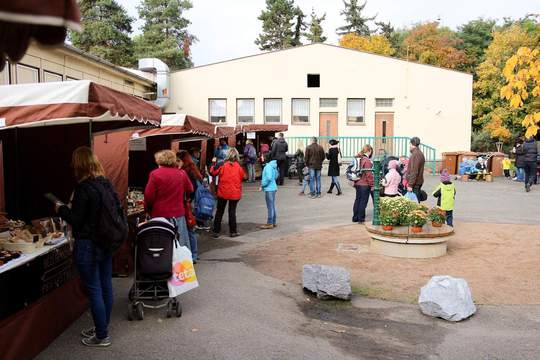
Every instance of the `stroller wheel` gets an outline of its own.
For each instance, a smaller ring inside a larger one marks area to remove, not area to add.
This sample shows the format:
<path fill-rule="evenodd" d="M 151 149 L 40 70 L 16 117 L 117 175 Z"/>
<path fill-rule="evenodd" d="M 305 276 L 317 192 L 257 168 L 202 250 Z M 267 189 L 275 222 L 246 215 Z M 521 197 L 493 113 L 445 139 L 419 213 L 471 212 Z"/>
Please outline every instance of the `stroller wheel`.
<path fill-rule="evenodd" d="M 174 299 L 169 299 L 167 303 L 166 317 L 169 318 L 171 318 L 173 314 L 174 308 Z"/>
<path fill-rule="evenodd" d="M 180 301 L 176 300 L 175 313 L 175 314 L 177 318 L 182 316 L 182 305 Z"/>
<path fill-rule="evenodd" d="M 136 316 L 137 320 L 143 320 L 144 318 L 144 307 L 141 301 L 135 305 L 136 309 Z"/>
<path fill-rule="evenodd" d="M 132 302 L 128 303 L 128 307 L 127 312 L 128 320 L 131 321 L 135 319 L 135 306 Z"/>

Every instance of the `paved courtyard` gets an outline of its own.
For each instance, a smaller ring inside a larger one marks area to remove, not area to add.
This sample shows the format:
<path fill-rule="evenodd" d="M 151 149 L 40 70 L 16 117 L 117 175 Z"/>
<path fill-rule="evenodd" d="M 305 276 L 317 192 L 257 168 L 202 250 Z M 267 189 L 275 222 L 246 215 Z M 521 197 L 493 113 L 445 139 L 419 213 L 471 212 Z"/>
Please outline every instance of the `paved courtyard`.
<path fill-rule="evenodd" d="M 245 263 L 246 252 L 258 247 L 265 241 L 303 232 L 351 224 L 351 212 L 354 190 L 344 184 L 344 195 L 340 197 L 325 195 L 321 200 L 298 196 L 299 187 L 290 179 L 278 194 L 278 229 L 260 232 L 255 225 L 265 222 L 266 212 L 264 198 L 255 186 L 245 186 L 245 195 L 239 205 L 238 217 L 242 236 L 231 240 L 226 236 L 216 240 L 203 236 L 200 246 L 202 251 L 201 260 L 196 267 L 201 287 L 182 296 L 184 315 L 179 319 L 166 319 L 164 311 L 147 311 L 145 321 L 129 322 L 126 318 L 127 291 L 130 285 L 130 279 L 114 279 L 116 297 L 111 329 L 113 345 L 106 349 L 89 349 L 79 345 L 79 330 L 92 323 L 88 313 L 83 316 L 37 358 L 44 359 L 310 359 L 537 359 L 540 352 L 540 298 L 537 305 L 509 306 L 481 306 L 474 317 L 462 323 L 453 324 L 421 315 L 415 305 L 385 301 L 356 296 L 351 303 L 337 302 L 320 302 L 305 294 L 296 283 L 283 281 L 259 272 Z M 534 187 L 532 193 L 526 194 L 521 185 L 501 179 L 493 183 L 457 183 L 457 201 L 455 219 L 459 222 L 539 224 L 540 186 Z M 426 191 L 433 188 L 439 178 L 427 177 Z M 323 182 L 326 188 L 329 181 L 325 176 Z M 540 272 L 539 267 L 529 270 Z M 334 237 L 340 238 L 337 230 Z"/>

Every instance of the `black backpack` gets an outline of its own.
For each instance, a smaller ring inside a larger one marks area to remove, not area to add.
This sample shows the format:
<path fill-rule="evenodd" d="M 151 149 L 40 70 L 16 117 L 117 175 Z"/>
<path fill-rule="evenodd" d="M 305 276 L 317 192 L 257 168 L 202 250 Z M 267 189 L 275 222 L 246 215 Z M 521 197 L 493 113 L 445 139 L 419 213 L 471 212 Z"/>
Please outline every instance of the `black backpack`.
<path fill-rule="evenodd" d="M 99 178 L 94 181 L 88 182 L 91 186 L 99 195 L 101 204 L 95 225 L 95 229 L 93 241 L 96 245 L 112 254 L 120 248 L 128 236 L 128 225 L 126 215 L 116 192 L 109 181 L 103 178 Z"/>

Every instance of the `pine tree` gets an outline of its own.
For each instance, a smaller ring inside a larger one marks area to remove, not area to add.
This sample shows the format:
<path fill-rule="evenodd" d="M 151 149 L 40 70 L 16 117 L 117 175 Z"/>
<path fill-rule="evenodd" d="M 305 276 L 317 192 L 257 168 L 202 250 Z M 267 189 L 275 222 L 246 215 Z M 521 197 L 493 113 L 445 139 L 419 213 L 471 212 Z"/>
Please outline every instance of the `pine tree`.
<path fill-rule="evenodd" d="M 133 42 L 129 36 L 132 31 L 131 23 L 135 20 L 129 16 L 124 8 L 114 0 L 80 0 L 79 5 L 81 13 L 83 32 L 79 33 L 73 32 L 70 35 L 70 39 L 74 46 L 82 50 L 107 60 L 117 65 L 124 66 L 132 66 L 134 61 L 133 52 Z"/>
<path fill-rule="evenodd" d="M 295 40 L 295 33 L 293 29 L 293 21 L 298 12 L 294 5 L 294 0 L 266 0 L 266 9 L 262 11 L 258 19 L 262 21 L 262 32 L 254 43 L 259 46 L 260 50 L 278 50 L 294 46 Z"/>
<path fill-rule="evenodd" d="M 158 58 L 165 62 L 172 70 L 186 68 L 192 66 L 189 51 L 189 46 L 197 39 L 186 30 L 191 21 L 183 17 L 185 11 L 192 8 L 192 4 L 190 0 L 142 0 L 140 5 L 138 6 L 139 16 L 145 22 L 142 28 L 142 35 L 135 37 L 135 53 L 137 58 L 150 57 Z"/>
<path fill-rule="evenodd" d="M 307 26 L 304 20 L 305 19 L 305 15 L 302 10 L 298 7 L 296 7 L 295 12 L 296 24 L 295 22 L 294 29 L 294 34 L 292 44 L 293 47 L 303 45 L 301 39 L 301 38 L 304 34 L 305 29 L 306 30 Z"/>
<path fill-rule="evenodd" d="M 327 37 L 323 36 L 323 32 L 322 23 L 326 18 L 326 13 L 319 17 L 317 15 L 314 10 L 312 10 L 310 23 L 309 28 L 309 32 L 305 34 L 306 39 L 311 43 L 322 43 L 326 41 Z"/>
<path fill-rule="evenodd" d="M 404 31 L 396 31 L 390 22 L 386 23 L 381 21 L 382 22 L 375 22 L 375 25 L 378 27 L 377 32 L 388 40 L 394 49 L 400 49 L 402 43 L 405 36 Z"/>
<path fill-rule="evenodd" d="M 348 3 L 347 0 L 343 0 L 345 9 L 339 13 L 345 17 L 346 25 L 339 27 L 336 31 L 338 35 L 343 35 L 351 32 L 361 36 L 369 36 L 372 32 L 369 27 L 368 23 L 374 20 L 377 15 L 370 17 L 363 17 L 362 11 L 363 12 L 367 4 L 367 0 L 361 5 L 358 4 L 358 0 L 350 0 Z"/>

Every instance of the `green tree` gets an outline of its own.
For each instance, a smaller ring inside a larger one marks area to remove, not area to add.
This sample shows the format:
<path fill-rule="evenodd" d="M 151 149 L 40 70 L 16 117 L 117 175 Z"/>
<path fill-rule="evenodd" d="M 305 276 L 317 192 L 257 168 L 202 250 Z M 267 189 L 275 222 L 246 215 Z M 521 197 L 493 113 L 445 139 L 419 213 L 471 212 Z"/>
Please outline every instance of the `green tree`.
<path fill-rule="evenodd" d="M 132 66 L 134 61 L 133 52 L 133 42 L 129 36 L 132 31 L 132 23 L 134 19 L 129 17 L 125 9 L 114 0 L 80 0 L 79 5 L 81 13 L 83 29 L 82 33 L 70 32 L 70 39 L 73 45 L 87 52 L 121 66 Z"/>
<path fill-rule="evenodd" d="M 326 13 L 319 17 L 312 9 L 310 24 L 309 22 L 309 32 L 304 35 L 310 43 L 323 43 L 328 39 L 323 34 L 322 22 L 326 19 Z"/>
<path fill-rule="evenodd" d="M 382 22 L 375 22 L 377 29 L 378 34 L 383 35 L 389 41 L 393 48 L 397 50 L 400 49 L 402 44 L 405 37 L 405 32 L 396 30 L 391 24 L 390 22 L 386 23 L 381 21 Z"/>
<path fill-rule="evenodd" d="M 278 50 L 295 46 L 295 30 L 293 30 L 294 20 L 298 15 L 297 9 L 294 4 L 294 0 L 266 0 L 266 9 L 262 11 L 258 19 L 262 21 L 262 32 L 254 43 L 259 46 L 260 50 Z"/>
<path fill-rule="evenodd" d="M 140 5 L 138 6 L 139 16 L 144 22 L 142 35 L 135 37 L 135 53 L 137 58 L 150 57 L 158 58 L 165 62 L 172 69 L 180 69 L 192 66 L 192 62 L 190 58 L 189 47 L 197 39 L 188 32 L 187 28 L 190 23 L 190 21 L 184 17 L 184 12 L 192 8 L 192 4 L 190 0 L 142 0 Z"/>
<path fill-rule="evenodd" d="M 339 14 L 345 17 L 346 25 L 339 27 L 336 31 L 338 35 L 343 35 L 349 33 L 355 33 L 360 36 L 369 36 L 372 32 L 370 28 L 368 23 L 374 20 L 377 15 L 370 17 L 368 16 L 364 17 L 363 12 L 367 4 L 367 0 L 361 5 L 358 4 L 358 0 L 350 0 L 347 3 L 347 0 L 343 0 L 344 6 L 345 8 Z"/>
<path fill-rule="evenodd" d="M 534 47 L 540 39 L 539 32 L 536 27 L 523 26 L 523 24 L 500 27 L 493 35 L 493 40 L 485 52 L 485 59 L 477 68 L 477 79 L 473 85 L 473 126 L 476 131 L 486 131 L 486 127 L 498 118 L 502 119 L 500 126 L 509 130 L 511 134 L 510 141 L 523 134 L 522 120 L 527 114 L 523 108 L 513 108 L 509 102 L 500 96 L 502 88 L 506 81 L 503 75 L 503 70 L 508 59 L 514 55 L 520 47 Z"/>
<path fill-rule="evenodd" d="M 479 19 L 470 21 L 458 28 L 457 36 L 462 40 L 462 44 L 458 47 L 466 52 L 467 58 L 467 63 L 462 66 L 461 69 L 470 73 L 472 73 L 476 76 L 475 71 L 479 64 L 485 60 L 485 51 L 488 47 L 493 39 L 493 33 L 495 29 L 495 20 L 486 20 L 481 18 Z"/>
<path fill-rule="evenodd" d="M 298 7 L 296 7 L 295 12 L 295 17 L 294 34 L 292 44 L 293 48 L 295 46 L 299 46 L 303 45 L 301 38 L 304 34 L 305 29 L 306 31 L 307 25 L 304 19 L 305 19 L 305 15 L 302 10 Z"/>

